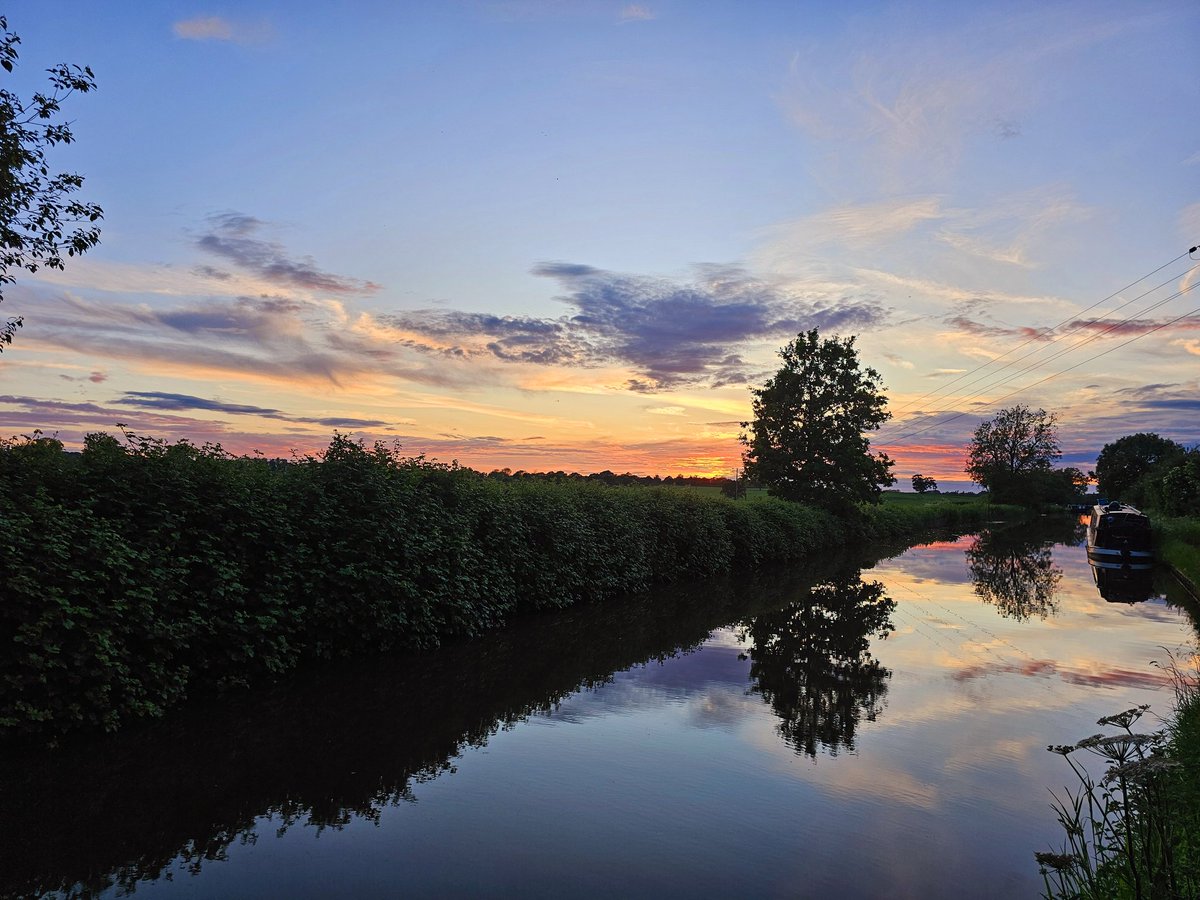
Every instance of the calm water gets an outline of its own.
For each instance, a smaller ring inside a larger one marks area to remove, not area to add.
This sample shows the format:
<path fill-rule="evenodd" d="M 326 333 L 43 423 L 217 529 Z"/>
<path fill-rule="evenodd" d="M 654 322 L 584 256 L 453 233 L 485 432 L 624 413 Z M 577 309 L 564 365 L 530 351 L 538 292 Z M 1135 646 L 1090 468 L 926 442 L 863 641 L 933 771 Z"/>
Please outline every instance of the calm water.
<path fill-rule="evenodd" d="M 1047 792 L 1070 783 L 1065 761 L 1044 748 L 1092 734 L 1098 717 L 1144 702 L 1166 715 L 1171 693 L 1154 661 L 1194 646 L 1193 629 L 1164 584 L 1105 586 L 1110 596 L 1152 596 L 1131 605 L 1102 599 L 1070 522 L 933 543 L 862 569 L 853 565 L 690 587 L 650 598 L 525 621 L 501 635 L 414 659 L 379 659 L 311 671 L 276 688 L 190 709 L 155 726 L 41 759 L 8 760 L 0 779 L 0 895 L 63 891 L 139 896 L 539 896 L 1034 897 L 1040 888 L 1033 852 L 1060 844 Z"/>

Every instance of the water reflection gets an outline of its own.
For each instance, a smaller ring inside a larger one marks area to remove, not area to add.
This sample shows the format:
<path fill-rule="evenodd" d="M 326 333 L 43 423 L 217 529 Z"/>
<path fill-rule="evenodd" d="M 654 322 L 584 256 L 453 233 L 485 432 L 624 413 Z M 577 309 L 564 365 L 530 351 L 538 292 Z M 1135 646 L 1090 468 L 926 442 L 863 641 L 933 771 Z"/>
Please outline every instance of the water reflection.
<path fill-rule="evenodd" d="M 344 662 L 299 673 L 274 687 L 204 701 L 149 727 L 45 754 L 0 757 L 0 896 L 186 893 L 191 896 L 620 896 L 1013 897 L 1038 895 L 1031 850 L 1057 837 L 1043 788 L 1061 774 L 1044 745 L 1081 733 L 1104 711 L 1149 701 L 1166 677 L 1145 662 L 1178 641 L 1183 620 L 1166 602 L 1111 608 L 1097 598 L 1082 548 L 1057 548 L 1063 578 L 1052 593 L 1056 617 L 1024 624 L 996 616 L 967 588 L 966 540 L 916 549 L 877 565 L 864 585 L 856 568 L 768 574 L 525 619 L 503 633 L 429 654 Z M 1004 569 L 987 557 L 1035 552 L 1044 538 L 1025 527 L 1024 541 L 997 532 L 974 547 L 978 569 Z M 1028 585 L 1012 594 L 1037 598 Z"/>
<path fill-rule="evenodd" d="M 813 587 L 805 597 L 778 610 L 762 614 L 743 626 L 743 636 L 754 644 L 750 650 L 752 690 L 763 697 L 780 721 L 777 730 L 781 737 L 797 751 L 815 757 L 819 747 L 835 757 L 841 748 L 853 751 L 856 730 L 862 717 L 874 722 L 883 705 L 891 672 L 870 654 L 871 637 L 885 638 L 894 628 L 890 617 L 896 602 L 884 595 L 883 585 L 877 581 L 865 582 L 856 574 Z"/>
<path fill-rule="evenodd" d="M 975 593 L 985 602 L 994 605 L 1002 615 L 1022 622 L 1032 618 L 1045 619 L 1056 614 L 1055 594 L 1064 571 L 1054 562 L 1052 548 L 1055 543 L 1078 544 L 1083 538 L 1083 529 L 1077 520 L 1055 519 L 982 532 L 965 553 L 969 572 L 974 584 Z"/>
<path fill-rule="evenodd" d="M 1127 603 L 1131 604 L 1146 601 L 1156 596 L 1155 575 L 1152 567 L 1135 568 L 1098 564 L 1089 560 L 1095 584 L 1102 598 L 1109 602 Z"/>
<path fill-rule="evenodd" d="M 877 584 L 863 585 L 853 568 L 836 577 L 803 570 L 734 582 L 720 580 L 602 607 L 584 607 L 519 622 L 503 633 L 431 654 L 340 663 L 298 675 L 277 686 L 208 701 L 140 729 L 48 754 L 0 757 L 0 841 L 6 861 L 0 868 L 0 896 L 128 894 L 140 883 L 198 871 L 207 863 L 226 859 L 232 848 L 300 827 L 339 830 L 356 820 L 379 821 L 386 810 L 412 800 L 413 786 L 453 771 L 460 754 L 532 715 L 551 711 L 572 694 L 605 685 L 619 672 L 642 663 L 666 660 L 696 648 L 717 627 L 741 621 L 755 641 L 754 671 L 759 691 L 781 718 L 780 733 L 798 749 L 852 747 L 858 720 L 878 714 L 889 673 L 869 655 L 869 635 L 887 633 L 891 606 Z"/>

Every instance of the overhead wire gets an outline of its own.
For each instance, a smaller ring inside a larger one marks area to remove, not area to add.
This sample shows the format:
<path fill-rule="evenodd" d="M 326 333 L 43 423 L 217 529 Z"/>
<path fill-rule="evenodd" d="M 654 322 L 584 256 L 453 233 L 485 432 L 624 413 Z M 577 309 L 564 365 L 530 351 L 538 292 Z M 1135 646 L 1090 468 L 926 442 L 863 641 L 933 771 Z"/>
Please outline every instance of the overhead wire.
<path fill-rule="evenodd" d="M 964 388 L 978 383 L 999 374 L 1014 365 L 1037 354 L 1072 335 L 1077 333 L 1102 320 L 1100 315 L 1086 321 L 1080 322 L 1074 318 L 1065 320 L 1052 328 L 1057 328 L 1066 322 L 1076 321 L 1075 325 L 1071 328 L 1031 351 L 1010 361 L 995 371 L 981 376 L 967 383 Z M 1133 298 L 1108 311 L 1105 315 L 1111 315 L 1123 309 L 1133 303 L 1150 295 L 1176 280 L 1183 277 L 1200 268 L 1200 265 L 1193 266 Z M 1138 316 L 1142 316 L 1156 308 L 1180 296 L 1191 287 L 1155 303 L 1129 316 L 1117 323 L 1113 327 L 1123 324 Z M 1015 378 L 1037 366 L 1037 365 L 1020 370 L 1010 377 L 991 382 L 986 387 L 991 387 Z M 1043 364 L 1097 337 L 1107 332 L 1102 330 L 1100 334 L 1079 343 L 1044 360 Z M 1037 340 L 1035 336 L 1002 355 L 997 360 Z M 895 412 L 899 413 L 913 404 L 909 404 Z M 975 368 L 975 372 L 981 371 L 986 365 Z M 1054 329 L 1046 329 L 1038 334 L 1044 334 Z M 960 402 L 956 396 L 952 402 Z M 939 403 L 944 403 L 947 398 L 943 398 Z M 942 409 L 948 408 L 943 405 Z"/>
<path fill-rule="evenodd" d="M 935 396 L 963 379 L 984 369 L 1010 354 L 1019 350 L 1046 334 L 1077 318 L 1081 315 L 1118 296 L 1125 291 L 1152 276 L 1185 257 L 1189 257 L 1199 248 L 1194 247 L 1170 260 L 1125 286 L 1058 323 L 1043 329 L 1019 345 L 944 384 L 937 389 L 919 397 L 896 410 L 896 414 L 930 397 Z"/>
<path fill-rule="evenodd" d="M 1102 328 L 1095 333 L 1062 349 L 1009 375 L 987 383 L 973 394 L 968 396 L 951 398 L 949 403 L 944 403 L 940 408 L 929 411 L 931 415 L 937 415 L 950 409 L 953 405 L 973 402 L 982 397 L 985 391 L 1009 384 L 1026 374 L 1037 370 L 1059 358 L 1116 331 L 1131 322 L 1180 297 L 1196 288 L 1198 284 L 1194 283 L 1178 291 Z M 1099 317 L 1081 325 L 1068 334 L 1077 332 L 1099 321 Z M 887 433 L 889 429 L 885 426 L 879 437 L 890 440 Z M 904 430 L 902 426 L 897 425 L 890 428 L 891 433 Z M 1017 362 L 1035 354 L 1031 353 L 1012 361 Z"/>
<path fill-rule="evenodd" d="M 1004 386 L 1029 373 L 1124 326 L 1134 319 L 1140 317 L 1185 294 L 1197 286 L 1193 283 L 1167 297 L 1155 302 L 1054 354 L 1005 377 L 987 384 L 983 390 Z M 992 403 L 998 402 L 1074 369 L 1187 317 L 1194 313 L 1186 314 L 1146 330 L 1121 344 L 1090 357 L 1023 388 L 1010 392 Z M 925 432 L 968 414 L 962 411 L 948 418 L 898 436 L 896 432 L 903 431 L 904 427 L 899 425 L 885 426 L 881 434 L 874 436 L 874 441 L 881 445 L 894 443 Z M 1000 369 L 969 382 L 972 385 L 998 374 L 1016 363 L 1035 355 L 1055 343 L 1100 321 L 1101 317 L 1097 316 L 1076 326 L 1030 353 L 1011 361 Z M 1200 247 L 1194 246 L 1187 251 L 1155 269 L 1106 298 L 1082 310 L 1086 312 L 1187 256 L 1191 259 Z M 1189 274 L 1200 266 L 1193 266 L 1155 287 L 1108 311 L 1105 315 L 1109 315 L 1151 294 L 1179 278 Z M 1033 342 L 1041 335 L 1077 318 L 1078 314 L 1034 336 L 991 361 L 959 377 L 958 381 Z M 951 398 L 951 403 L 933 411 L 932 415 L 938 415 L 956 404 L 973 402 L 982 396 L 982 391 L 968 397 Z M 936 393 L 936 391 L 902 407 L 901 411 Z"/>
<path fill-rule="evenodd" d="M 1115 346 L 1096 354 L 1075 364 L 1007 394 L 991 402 L 997 403 L 1042 384 L 1056 377 L 1118 350 L 1152 333 L 1189 317 L 1200 314 L 1200 306 L 1169 321 L 1162 323 Z M 943 420 L 892 439 L 893 443 L 921 434 L 936 427 L 942 426 L 956 419 L 969 414 L 966 410 Z"/>

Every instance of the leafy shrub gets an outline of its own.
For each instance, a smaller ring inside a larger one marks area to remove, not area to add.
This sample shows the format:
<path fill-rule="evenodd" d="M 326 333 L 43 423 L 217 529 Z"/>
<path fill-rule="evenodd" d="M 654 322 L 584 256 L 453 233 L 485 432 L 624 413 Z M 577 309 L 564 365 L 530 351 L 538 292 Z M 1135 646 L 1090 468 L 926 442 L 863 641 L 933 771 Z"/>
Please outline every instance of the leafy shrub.
<path fill-rule="evenodd" d="M 769 497 L 737 501 L 691 490 L 486 478 L 473 471 L 403 456 L 397 447 L 364 445 L 337 434 L 326 451 L 289 462 L 232 456 L 217 445 L 172 444 L 126 432 L 124 443 L 106 434 L 89 435 L 81 454 L 66 453 L 59 442 L 40 435 L 0 442 L 0 597 L 0 632 L 14 637 L 0 644 L 0 735 L 53 735 L 79 728 L 115 729 L 128 720 L 157 716 L 195 691 L 243 684 L 291 669 L 301 662 L 394 647 L 428 648 L 451 636 L 471 636 L 503 625 L 512 614 L 602 600 L 669 581 L 799 560 L 812 553 L 868 537 L 895 537 L 935 523 L 946 511 L 938 504 L 838 520 L 826 512 Z"/>

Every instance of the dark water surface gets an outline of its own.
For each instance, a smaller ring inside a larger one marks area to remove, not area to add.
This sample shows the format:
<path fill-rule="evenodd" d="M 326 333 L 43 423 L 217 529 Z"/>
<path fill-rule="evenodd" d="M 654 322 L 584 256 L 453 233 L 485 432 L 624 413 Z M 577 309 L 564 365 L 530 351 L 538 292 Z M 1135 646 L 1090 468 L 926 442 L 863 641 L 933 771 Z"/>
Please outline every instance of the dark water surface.
<path fill-rule="evenodd" d="M 195 706 L 152 726 L 45 755 L 4 760 L 0 780 L 0 895 L 77 894 L 222 897 L 307 896 L 529 896 L 1035 897 L 1041 884 L 1032 852 L 1061 844 L 1047 793 L 1070 783 L 1066 763 L 1044 748 L 1094 734 L 1096 718 L 1144 702 L 1165 716 L 1172 702 L 1166 678 L 1151 662 L 1194 646 L 1193 629 L 1164 584 L 1121 586 L 1120 596 L 1150 596 L 1135 604 L 1108 602 L 1098 592 L 1074 523 L 1054 522 L 928 544 L 865 569 L 844 565 L 688 587 L 647 598 L 526 620 L 502 634 L 423 656 L 366 660 L 313 669 L 281 685 Z"/>

